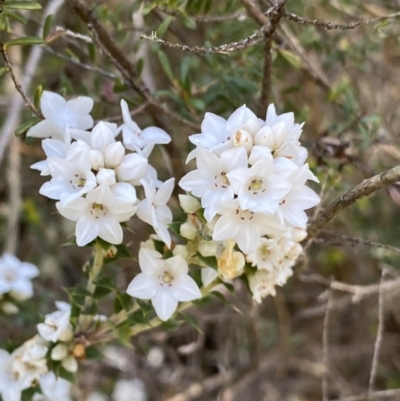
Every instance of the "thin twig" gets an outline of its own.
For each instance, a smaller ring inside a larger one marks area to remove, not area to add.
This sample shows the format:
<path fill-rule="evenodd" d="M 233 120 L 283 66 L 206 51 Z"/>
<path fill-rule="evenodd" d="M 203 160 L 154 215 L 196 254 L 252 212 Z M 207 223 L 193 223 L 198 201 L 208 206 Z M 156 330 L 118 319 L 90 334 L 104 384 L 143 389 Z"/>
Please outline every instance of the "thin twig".
<path fill-rule="evenodd" d="M 12 80 L 14 84 L 15 89 L 18 91 L 24 101 L 25 104 L 37 117 L 42 118 L 42 115 L 40 110 L 36 108 L 27 95 L 19 82 L 14 72 L 13 67 L 12 67 L 6 51 L 5 48 L 4 43 L 0 42 L 0 53 L 4 61 L 8 73 Z"/>
<path fill-rule="evenodd" d="M 328 30 L 351 30 L 359 27 L 365 25 L 386 20 L 400 17 L 400 12 L 398 12 L 382 16 L 356 21 L 346 24 L 340 24 L 329 22 L 321 21 L 317 19 L 311 19 L 304 17 L 302 17 L 290 12 L 285 12 L 283 15 L 286 19 L 302 24 L 314 25 L 320 27 L 322 27 Z"/>
<path fill-rule="evenodd" d="M 361 238 L 357 238 L 351 237 L 333 232 L 332 231 L 322 230 L 321 233 L 322 234 L 339 239 L 343 241 L 341 244 L 348 245 L 345 243 L 349 243 L 359 245 L 365 245 L 384 249 L 392 251 L 398 253 L 400 253 L 400 248 L 396 248 L 396 247 L 380 243 L 373 241 L 366 240 Z"/>
<path fill-rule="evenodd" d="M 65 0 L 65 2 L 71 6 L 82 21 L 86 23 L 93 36 L 93 40 L 100 48 L 118 70 L 127 84 L 153 106 L 156 110 L 161 111 L 171 118 L 178 122 L 198 131 L 199 125 L 184 118 L 178 114 L 170 110 L 164 105 L 159 103 L 151 94 L 148 88 L 140 80 L 137 73 L 135 65 L 129 60 L 123 51 L 115 42 L 110 34 L 96 17 L 90 8 L 81 0 Z"/>
<path fill-rule="evenodd" d="M 15 96 L 10 105 L 8 114 L 3 126 L 0 139 L 0 164 L 3 159 L 5 152 L 11 136 L 13 135 L 16 125 L 16 121 L 24 104 L 21 96 Z M 34 75 L 38 67 L 44 48 L 43 46 L 34 46 L 31 50 L 25 64 L 22 76 L 21 85 L 24 91 L 28 92 Z M 47 5 L 43 12 L 40 26 L 43 26 L 45 20 L 48 15 L 57 13 L 58 9 L 62 6 L 64 0 L 52 0 Z M 37 36 L 42 36 L 42 28 L 40 27 L 37 32 Z"/>
<path fill-rule="evenodd" d="M 89 36 L 74 32 L 70 30 L 60 26 L 56 26 L 54 31 L 62 36 L 63 36 L 79 40 L 83 41 L 87 43 L 93 43 L 93 41 L 91 37 Z"/>
<path fill-rule="evenodd" d="M 170 48 L 175 48 L 184 51 L 192 53 L 201 55 L 208 54 L 228 54 L 232 52 L 245 49 L 258 44 L 262 42 L 261 36 L 265 30 L 261 29 L 256 31 L 251 35 L 245 38 L 235 42 L 228 43 L 218 46 L 207 47 L 191 46 L 183 44 L 166 41 L 157 37 L 154 33 L 150 36 L 146 35 L 141 35 L 141 39 L 149 40 L 149 41 L 157 43 Z"/>
<path fill-rule="evenodd" d="M 368 394 L 370 396 L 373 394 L 375 385 L 377 369 L 379 360 L 379 355 L 380 353 L 384 330 L 384 299 L 383 294 L 382 287 L 385 277 L 386 272 L 384 268 L 382 271 L 380 285 L 378 307 L 378 328 L 377 335 L 374 347 L 374 352 L 372 361 L 369 381 Z"/>
<path fill-rule="evenodd" d="M 391 389 L 393 390 L 389 390 L 377 391 L 370 394 L 365 394 L 354 396 L 344 397 L 339 399 L 331 400 L 334 401 L 366 401 L 383 399 L 388 398 L 396 397 L 400 396 L 400 389 Z"/>
<path fill-rule="evenodd" d="M 323 345 L 323 365 L 324 367 L 322 375 L 322 389 L 323 401 L 329 401 L 329 391 L 328 387 L 329 375 L 329 327 L 331 307 L 330 307 L 332 295 L 330 290 L 328 290 L 326 308 L 323 325 L 323 337 L 322 341 Z"/>
<path fill-rule="evenodd" d="M 114 80 L 118 79 L 116 75 L 112 73 L 97 67 L 94 67 L 88 64 L 82 62 L 74 58 L 70 57 L 67 56 L 61 53 L 57 52 L 50 47 L 45 45 L 44 50 L 54 55 L 59 58 L 76 65 L 82 68 L 109 78 Z"/>
<path fill-rule="evenodd" d="M 227 21 L 235 19 L 245 18 L 247 16 L 243 12 L 239 11 L 234 13 L 225 15 L 196 16 L 187 16 L 191 19 L 197 22 L 204 23 L 215 23 Z M 184 15 L 184 13 L 177 10 L 168 9 L 167 7 L 159 6 L 155 8 L 166 14 L 177 17 Z"/>
<path fill-rule="evenodd" d="M 400 180 L 400 165 L 391 169 L 364 180 L 359 184 L 338 198 L 316 216 L 312 220 L 309 224 L 307 229 L 308 233 L 308 239 L 306 247 L 310 245 L 315 237 L 317 236 L 325 225 L 335 218 L 338 213 L 352 205 L 358 200 L 366 196 L 368 196 L 379 190 Z"/>

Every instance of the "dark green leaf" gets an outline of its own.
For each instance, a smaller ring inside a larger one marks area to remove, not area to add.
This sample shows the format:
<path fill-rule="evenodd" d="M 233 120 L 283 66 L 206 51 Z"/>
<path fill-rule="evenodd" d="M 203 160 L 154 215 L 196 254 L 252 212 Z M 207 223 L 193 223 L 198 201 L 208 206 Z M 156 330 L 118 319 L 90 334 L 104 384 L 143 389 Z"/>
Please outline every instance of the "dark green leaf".
<path fill-rule="evenodd" d="M 126 312 L 127 311 L 132 308 L 131 307 L 132 303 L 132 299 L 130 295 L 126 293 L 118 292 L 117 291 L 116 296 L 114 302 L 114 314 L 120 312 L 123 308 Z"/>
<path fill-rule="evenodd" d="M 19 126 L 19 127 L 16 128 L 15 133 L 16 136 L 19 136 L 23 134 L 29 130 L 29 128 L 30 128 L 42 120 L 38 119 L 40 118 L 32 118 Z"/>
<path fill-rule="evenodd" d="M 43 44 L 43 39 L 38 37 L 31 36 L 28 36 L 24 37 L 13 39 L 9 41 L 4 44 L 5 48 L 8 48 L 12 46 L 23 45 L 38 45 Z"/>
<path fill-rule="evenodd" d="M 50 30 L 51 29 L 54 16 L 54 15 L 51 14 L 47 16 L 45 22 L 44 21 L 43 33 L 42 35 L 44 42 L 49 34 Z"/>
<path fill-rule="evenodd" d="M 92 63 L 95 63 L 96 61 L 96 45 L 95 47 L 94 43 L 88 43 L 87 46 L 90 59 Z"/>
<path fill-rule="evenodd" d="M 0 76 L 2 76 L 7 70 L 7 68 L 5 67 L 1 67 L 0 70 Z"/>
<path fill-rule="evenodd" d="M 218 262 L 216 257 L 215 256 L 211 256 L 207 257 L 203 256 L 198 252 L 197 251 L 197 255 L 202 262 L 208 267 L 210 267 L 218 271 Z"/>
<path fill-rule="evenodd" d="M 180 312 L 178 315 L 178 317 L 183 319 L 186 322 L 193 327 L 198 331 L 201 333 L 203 333 L 201 329 L 201 327 L 197 319 L 192 315 L 188 313 Z"/>
<path fill-rule="evenodd" d="M 87 359 L 99 359 L 103 357 L 103 355 L 97 347 L 93 346 L 90 346 L 85 349 L 85 354 Z"/>
<path fill-rule="evenodd" d="M 43 89 L 42 85 L 40 85 L 36 88 L 34 96 L 34 103 L 35 107 L 40 108 L 40 102 L 43 91 Z"/>

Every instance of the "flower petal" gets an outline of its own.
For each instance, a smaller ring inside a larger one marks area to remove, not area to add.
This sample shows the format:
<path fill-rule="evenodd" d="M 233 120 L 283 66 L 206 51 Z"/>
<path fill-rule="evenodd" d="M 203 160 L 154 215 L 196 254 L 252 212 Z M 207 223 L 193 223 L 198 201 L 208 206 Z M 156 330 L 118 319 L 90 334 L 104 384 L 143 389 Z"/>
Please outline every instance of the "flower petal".
<path fill-rule="evenodd" d="M 135 277 L 128 286 L 126 291 L 130 296 L 135 297 L 141 299 L 149 299 L 155 296 L 156 293 L 159 286 L 156 277 L 141 273 Z"/>
<path fill-rule="evenodd" d="M 156 313 L 161 320 L 165 321 L 169 319 L 173 314 L 177 308 L 179 302 L 173 298 L 171 291 L 169 291 L 162 286 L 151 300 Z"/>
<path fill-rule="evenodd" d="M 201 298 L 202 296 L 201 292 L 196 283 L 189 275 L 185 274 L 186 275 L 182 275 L 175 280 L 174 281 L 172 289 L 172 293 L 175 299 L 182 302 L 192 301 L 192 300 Z"/>

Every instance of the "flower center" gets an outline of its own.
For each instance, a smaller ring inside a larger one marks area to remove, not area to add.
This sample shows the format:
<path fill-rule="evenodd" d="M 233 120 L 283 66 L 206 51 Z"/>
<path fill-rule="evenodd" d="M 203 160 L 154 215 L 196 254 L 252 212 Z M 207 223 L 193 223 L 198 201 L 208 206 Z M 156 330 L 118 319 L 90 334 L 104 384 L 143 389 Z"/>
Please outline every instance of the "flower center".
<path fill-rule="evenodd" d="M 102 204 L 94 203 L 93 202 L 90 210 L 90 214 L 96 219 L 98 219 L 105 216 L 107 213 L 107 207 L 106 207 Z"/>
<path fill-rule="evenodd" d="M 215 178 L 215 182 L 214 184 L 216 188 L 221 188 L 225 189 L 229 187 L 230 185 L 230 183 L 226 175 L 226 173 L 227 172 L 223 171 L 219 174 L 215 175 L 214 180 Z"/>
<path fill-rule="evenodd" d="M 77 174 L 75 174 L 73 179 L 70 180 L 70 183 L 75 190 L 79 188 L 83 188 L 85 186 L 86 180 L 86 179 L 81 177 Z"/>
<path fill-rule="evenodd" d="M 236 209 L 236 214 L 241 220 L 246 221 L 246 220 L 248 221 L 252 220 L 254 216 L 254 212 L 253 212 L 247 210 L 243 211 L 239 209 Z"/>
<path fill-rule="evenodd" d="M 169 272 L 168 271 L 164 271 L 163 274 L 159 275 L 160 285 L 163 286 L 163 285 L 172 286 L 173 280 L 174 280 L 174 276 Z"/>
<path fill-rule="evenodd" d="M 271 253 L 267 246 L 265 245 L 264 245 L 259 248 L 259 252 L 261 256 L 267 256 Z"/>
<path fill-rule="evenodd" d="M 264 188 L 263 181 L 261 178 L 253 178 L 248 182 L 247 189 L 248 191 L 252 192 L 253 195 L 258 195 L 259 191 L 263 193 L 267 190 Z"/>

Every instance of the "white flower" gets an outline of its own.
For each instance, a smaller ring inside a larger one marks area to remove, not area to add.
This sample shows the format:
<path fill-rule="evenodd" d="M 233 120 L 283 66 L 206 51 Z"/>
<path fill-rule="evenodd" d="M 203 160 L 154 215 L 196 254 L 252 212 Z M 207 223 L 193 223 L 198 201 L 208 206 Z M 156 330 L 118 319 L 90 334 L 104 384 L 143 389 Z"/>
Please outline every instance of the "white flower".
<path fill-rule="evenodd" d="M 58 140 L 52 139 L 44 139 L 42 142 L 42 147 L 44 151 L 47 158 L 56 158 L 65 159 L 66 155 L 69 148 L 69 144 L 67 144 Z M 48 165 L 48 159 L 46 159 L 35 163 L 30 167 L 33 169 L 39 170 L 42 176 L 46 176 L 51 174 Z"/>
<path fill-rule="evenodd" d="M 72 221 L 77 221 L 75 233 L 78 246 L 83 246 L 89 243 L 98 237 L 112 244 L 122 244 L 123 234 L 120 222 L 128 221 L 136 212 L 137 206 L 134 205 L 136 201 L 136 195 L 132 191 L 132 199 L 128 201 L 125 197 L 119 198 L 117 189 L 121 188 L 121 186 L 112 189 L 105 185 L 100 185 L 87 194 L 85 198 L 79 198 L 65 206 L 60 202 L 56 203 L 56 206 L 61 215 Z"/>
<path fill-rule="evenodd" d="M 276 271 L 271 272 L 264 270 L 259 270 L 254 274 L 249 277 L 249 287 L 253 294 L 253 300 L 258 303 L 261 303 L 263 298 L 269 295 L 276 296 L 276 290 L 275 288 L 276 284 Z"/>
<path fill-rule="evenodd" d="M 308 164 L 304 164 L 292 177 L 291 180 L 292 184 L 292 188 L 288 194 L 281 200 L 277 209 L 276 214 L 282 223 L 284 222 L 292 227 L 306 228 L 308 217 L 304 211 L 317 205 L 320 201 L 320 197 L 311 189 L 304 184 L 309 179 L 317 180 L 316 178 L 309 169 Z"/>
<path fill-rule="evenodd" d="M 146 198 L 139 203 L 137 211 L 137 216 L 143 221 L 152 226 L 159 237 L 170 249 L 171 245 L 171 237 L 167 226 L 172 223 L 173 216 L 170 208 L 166 205 L 170 198 L 174 187 L 175 178 L 172 178 L 163 183 L 163 185 L 157 190 L 148 180 L 140 180 L 144 188 Z"/>
<path fill-rule="evenodd" d="M 53 372 L 50 372 L 40 377 L 39 381 L 40 387 L 42 391 L 42 394 L 36 393 L 31 401 L 71 401 L 70 393 L 71 389 L 71 383 L 63 378 L 57 378 Z"/>
<path fill-rule="evenodd" d="M 80 133 L 80 131 L 89 129 L 93 127 L 93 119 L 89 114 L 93 107 L 93 100 L 88 97 L 80 97 L 67 101 L 61 96 L 52 92 L 44 91 L 41 98 L 41 110 L 45 119 L 29 129 L 27 135 L 32 137 L 43 138 L 51 137 L 55 139 L 69 143 L 75 132 Z"/>
<path fill-rule="evenodd" d="M 234 240 L 230 239 L 223 242 L 225 247 L 221 254 L 218 258 L 218 271 L 224 279 L 232 279 L 242 274 L 245 264 L 245 259 L 243 253 L 239 251 L 235 251 L 234 248 L 236 244 Z"/>
<path fill-rule="evenodd" d="M 213 239 L 216 241 L 230 239 L 235 240 L 241 251 L 247 254 L 253 251 L 262 235 L 274 234 L 280 234 L 287 230 L 281 225 L 275 215 L 267 215 L 263 213 L 257 213 L 241 209 L 237 199 L 228 203 L 226 202 L 224 206 L 225 210 L 214 226 Z"/>
<path fill-rule="evenodd" d="M 269 160 L 267 157 L 259 161 L 249 168 L 243 167 L 233 170 L 227 174 L 228 179 L 238 197 L 239 204 L 242 210 L 250 210 L 254 212 L 261 212 L 269 214 L 273 214 L 279 206 L 279 200 L 283 198 L 288 193 L 291 188 L 291 182 L 283 177 L 276 174 L 272 158 L 272 155 Z"/>
<path fill-rule="evenodd" d="M 135 378 L 131 380 L 118 380 L 115 386 L 113 393 L 113 401 L 147 401 L 147 396 L 144 383 L 139 379 Z"/>
<path fill-rule="evenodd" d="M 246 260 L 259 269 L 264 269 L 269 271 L 273 271 L 276 267 L 280 265 L 285 255 L 284 255 L 280 246 L 278 245 L 276 240 L 274 239 L 261 238 L 253 251 L 247 255 Z"/>
<path fill-rule="evenodd" d="M 226 120 L 212 113 L 207 112 L 201 126 L 201 134 L 190 135 L 189 139 L 194 145 L 199 146 L 214 152 L 219 155 L 225 150 L 229 149 L 235 146 L 242 146 L 249 152 L 253 144 L 253 138 L 256 133 L 261 127 L 260 121 L 252 111 L 244 105 L 239 108 Z M 188 157 L 187 162 L 198 156 L 198 148 L 190 153 Z"/>
<path fill-rule="evenodd" d="M 188 274 L 188 264 L 181 256 L 177 255 L 165 260 L 163 259 L 161 254 L 156 251 L 144 248 L 141 248 L 139 252 L 139 262 L 142 273 L 135 277 L 129 285 L 127 291 L 128 294 L 139 299 L 151 299 L 154 308 L 159 318 L 164 321 L 168 320 L 176 310 L 179 301 L 182 302 L 192 301 L 201 297 L 201 293 L 196 283 Z"/>
<path fill-rule="evenodd" d="M 3 401 L 20 401 L 21 397 L 21 392 L 31 386 L 31 382 L 29 377 L 22 377 L 18 376 L 16 372 L 13 372 L 13 356 L 4 350 L 0 349 L 0 394 L 2 397 Z"/>
<path fill-rule="evenodd" d="M 48 182 L 44 183 L 40 189 L 39 193 L 52 199 L 61 200 L 61 203 L 65 205 L 87 193 L 96 187 L 96 177 L 91 171 L 90 148 L 84 143 L 79 141 L 73 143 L 68 150 L 65 159 L 55 158 L 48 158 L 48 168 L 53 178 Z"/>
<path fill-rule="evenodd" d="M 71 307 L 68 303 L 62 302 L 55 302 L 58 310 L 49 314 L 45 315 L 44 323 L 37 324 L 38 333 L 46 340 L 51 342 L 64 341 L 69 341 L 72 339 L 73 335 L 72 327 L 70 323 L 70 319 Z"/>
<path fill-rule="evenodd" d="M 224 151 L 220 157 L 200 146 L 197 149 L 197 154 L 196 161 L 198 169 L 188 173 L 180 180 L 179 184 L 182 189 L 192 192 L 194 196 L 201 198 L 202 205 L 205 209 L 205 217 L 209 222 L 217 214 L 223 203 L 232 199 L 234 195 L 234 190 L 229 181 L 227 175 L 231 171 L 239 167 L 246 168 L 248 163 L 246 151 L 243 147 L 236 148 Z"/>
<path fill-rule="evenodd" d="M 144 148 L 148 148 L 143 152 L 148 156 L 155 144 L 167 144 L 171 141 L 171 137 L 163 130 L 157 127 L 148 127 L 142 130 L 139 127 L 132 119 L 129 112 L 128 106 L 125 100 L 121 99 L 121 106 L 124 123 L 121 128 L 123 133 L 123 142 L 126 148 L 130 150 L 142 153 Z"/>
<path fill-rule="evenodd" d="M 30 263 L 22 262 L 14 256 L 6 253 L 0 259 L 0 294 L 10 293 L 15 299 L 22 300 L 30 298 L 33 294 L 33 286 L 31 280 L 39 275 L 39 271 L 37 267 Z"/>

